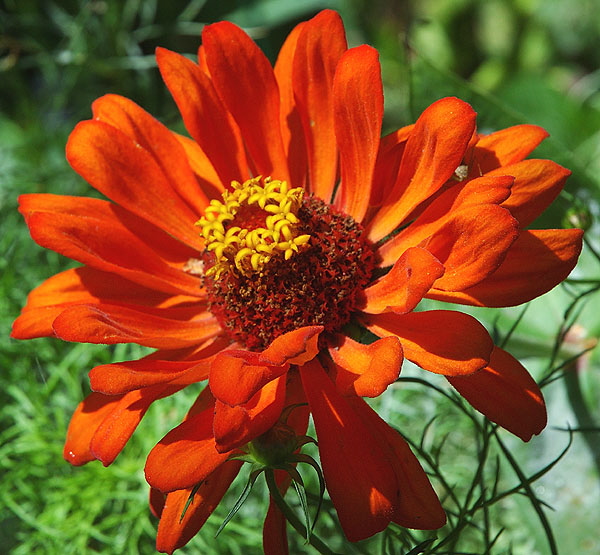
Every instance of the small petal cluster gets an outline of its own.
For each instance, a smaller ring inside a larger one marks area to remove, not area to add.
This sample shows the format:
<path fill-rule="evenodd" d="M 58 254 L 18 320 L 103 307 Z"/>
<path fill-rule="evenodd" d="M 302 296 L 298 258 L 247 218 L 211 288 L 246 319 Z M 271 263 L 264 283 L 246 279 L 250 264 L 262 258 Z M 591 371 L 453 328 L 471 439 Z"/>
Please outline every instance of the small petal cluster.
<path fill-rule="evenodd" d="M 346 536 L 353 542 L 374 535 L 392 522 L 410 528 L 435 529 L 445 524 L 444 510 L 423 469 L 404 439 L 363 400 L 381 395 L 398 378 L 404 358 L 445 380 L 489 419 L 526 441 L 546 427 L 546 410 L 540 389 L 520 362 L 497 345 L 476 318 L 454 309 L 418 310 L 422 298 L 491 308 L 517 305 L 542 295 L 566 278 L 577 261 L 583 239 L 581 230 L 529 229 L 559 193 L 570 172 L 551 161 L 527 158 L 547 134 L 537 126 L 521 125 L 484 135 L 477 131 L 475 110 L 457 98 L 442 98 L 425 110 L 415 123 L 382 137 L 383 92 L 377 51 L 366 45 L 348 49 L 343 25 L 337 13 L 327 9 L 291 31 L 274 66 L 244 31 L 227 21 L 205 26 L 197 62 L 163 48 L 156 51 L 160 72 L 181 113 L 189 136 L 173 133 L 134 102 L 109 94 L 93 103 L 93 119 L 79 123 L 68 140 L 67 158 L 72 167 L 107 199 L 31 194 L 20 197 L 20 209 L 35 241 L 82 264 L 52 277 L 31 292 L 11 334 L 18 339 L 52 336 L 69 341 L 109 344 L 136 343 L 157 350 L 145 358 L 94 367 L 90 372 L 91 394 L 75 409 L 63 454 L 75 466 L 95 459 L 111 465 L 153 402 L 202 381 L 206 384 L 181 424 L 173 429 L 150 451 L 145 468 L 152 510 L 159 518 L 157 549 L 171 554 L 199 531 L 238 474 L 251 443 L 281 425 L 282 413 L 291 415 L 285 424 L 300 438 L 313 418 L 324 481 Z M 272 503 L 265 520 L 264 545 L 266 553 L 285 553 L 287 548 L 282 512 Z"/>

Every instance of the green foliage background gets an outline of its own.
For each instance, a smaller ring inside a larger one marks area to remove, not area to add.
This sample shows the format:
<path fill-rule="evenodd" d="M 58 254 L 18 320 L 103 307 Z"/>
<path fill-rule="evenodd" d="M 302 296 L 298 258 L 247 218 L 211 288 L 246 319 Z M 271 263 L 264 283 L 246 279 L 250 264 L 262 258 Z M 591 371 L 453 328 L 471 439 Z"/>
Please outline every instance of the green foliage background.
<path fill-rule="evenodd" d="M 412 442 L 450 513 L 450 525 L 436 534 L 409 533 L 394 527 L 372 540 L 354 545 L 345 542 L 329 505 L 316 531 L 334 549 L 344 553 L 404 553 L 419 545 L 416 552 L 457 553 L 598 553 L 597 519 L 600 496 L 600 354 L 595 345 L 600 334 L 599 297 L 600 271 L 598 222 L 600 191 L 600 2 L 596 0 L 294 0 L 123 0 L 4 0 L 0 5 L 0 449 L 0 551 L 10 553 L 153 553 L 156 523 L 147 511 L 147 490 L 142 471 L 145 454 L 184 415 L 193 393 L 155 403 L 122 455 L 107 470 L 97 463 L 74 469 L 62 460 L 62 443 L 71 413 L 88 391 L 87 370 L 98 364 L 140 356 L 141 347 L 72 345 L 49 339 L 19 342 L 7 338 L 11 326 L 32 287 L 73 263 L 34 245 L 15 207 L 20 193 L 94 194 L 68 166 L 63 156 L 66 138 L 77 121 L 90 117 L 90 103 L 109 91 L 130 97 L 171 127 L 183 131 L 179 117 L 155 66 L 153 51 L 159 45 L 184 53 L 195 54 L 203 24 L 227 18 L 247 29 L 273 61 L 288 30 L 325 6 L 341 11 L 351 45 L 370 43 L 380 50 L 386 95 L 386 130 L 412 122 L 429 103 L 443 96 L 456 95 L 471 103 L 478 112 L 480 129 L 492 130 L 523 122 L 540 124 L 552 134 L 534 155 L 553 159 L 574 171 L 565 191 L 536 227 L 559 227 L 573 221 L 590 222 L 585 250 L 570 283 L 531 303 L 527 310 L 473 311 L 544 384 L 550 415 L 549 429 L 526 445 L 487 424 L 434 380 L 407 365 L 401 382 L 378 401 L 378 410 Z M 259 553 L 267 493 L 259 488 L 216 541 L 213 535 L 235 499 L 234 490 L 201 532 L 181 553 Z M 290 532 L 293 553 L 314 552 Z M 553 465 L 572 437 L 566 455 Z"/>

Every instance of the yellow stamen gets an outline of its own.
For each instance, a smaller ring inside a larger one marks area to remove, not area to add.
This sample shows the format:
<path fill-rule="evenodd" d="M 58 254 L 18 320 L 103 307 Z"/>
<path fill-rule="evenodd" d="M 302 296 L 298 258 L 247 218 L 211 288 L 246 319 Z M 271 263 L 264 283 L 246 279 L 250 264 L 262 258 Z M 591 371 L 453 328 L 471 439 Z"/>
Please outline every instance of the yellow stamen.
<path fill-rule="evenodd" d="M 205 271 L 207 276 L 213 275 L 217 280 L 224 272 L 233 271 L 248 276 L 254 273 L 260 273 L 273 257 L 281 257 L 287 261 L 310 241 L 310 235 L 298 235 L 297 225 L 299 221 L 297 213 L 302 204 L 304 192 L 301 187 L 290 189 L 286 181 L 273 180 L 259 176 L 241 183 L 232 181 L 232 192 L 223 192 L 223 201 L 213 199 L 205 210 L 205 214 L 197 223 L 201 228 L 201 233 L 206 241 L 206 249 L 215 255 L 215 264 Z M 245 222 L 236 220 L 236 216 L 243 207 L 253 207 L 264 212 L 263 226 L 252 226 L 250 230 L 244 226 Z"/>

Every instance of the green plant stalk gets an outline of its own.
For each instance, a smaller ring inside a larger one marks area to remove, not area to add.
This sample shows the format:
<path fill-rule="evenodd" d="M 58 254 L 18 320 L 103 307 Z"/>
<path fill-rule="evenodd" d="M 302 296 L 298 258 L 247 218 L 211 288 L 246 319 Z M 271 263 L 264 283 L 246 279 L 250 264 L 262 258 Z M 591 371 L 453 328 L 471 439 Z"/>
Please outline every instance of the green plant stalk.
<path fill-rule="evenodd" d="M 291 509 L 282 496 L 276 483 L 273 471 L 266 470 L 265 476 L 270 493 L 273 499 L 287 520 L 296 530 L 300 535 L 308 539 L 308 543 L 323 555 L 335 555 L 335 553 L 330 549 L 317 537 L 313 534 L 307 534 L 306 528 Z"/>

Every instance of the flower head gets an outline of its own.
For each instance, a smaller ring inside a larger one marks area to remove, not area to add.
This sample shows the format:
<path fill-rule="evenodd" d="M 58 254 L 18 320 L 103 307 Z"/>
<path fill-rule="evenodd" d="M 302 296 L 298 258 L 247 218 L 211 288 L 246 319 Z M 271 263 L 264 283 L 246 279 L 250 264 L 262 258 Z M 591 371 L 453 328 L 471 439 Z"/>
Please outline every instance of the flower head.
<path fill-rule="evenodd" d="M 545 403 L 537 385 L 518 361 L 497 346 L 477 319 L 455 310 L 415 311 L 423 298 L 480 306 L 500 307 L 523 303 L 548 291 L 570 274 L 581 248 L 581 230 L 531 230 L 527 227 L 557 196 L 570 172 L 548 160 L 525 159 L 546 135 L 538 126 L 522 125 L 485 135 L 477 133 L 473 108 L 456 98 L 443 98 L 426 109 L 416 123 L 381 138 L 383 95 L 377 51 L 366 45 L 348 49 L 340 16 L 328 9 L 292 30 L 274 67 L 243 31 L 227 21 L 205 27 L 198 63 L 161 48 L 156 53 L 161 73 L 179 108 L 191 138 L 173 133 L 130 100 L 109 94 L 93 103 L 93 119 L 80 123 L 70 135 L 66 156 L 74 169 L 109 200 L 36 194 L 21 196 L 21 209 L 36 242 L 84 264 L 52 277 L 32 292 L 12 331 L 15 338 L 55 336 L 65 340 L 108 344 L 131 342 L 158 349 L 144 359 L 99 366 L 89 372 L 93 393 L 76 409 L 68 433 L 64 456 L 75 465 L 99 458 L 105 465 L 112 463 L 152 402 L 196 382 L 209 381 L 183 423 L 168 433 L 151 452 L 145 465 L 153 510 L 161 516 L 157 546 L 168 553 L 187 542 L 204 523 L 240 469 L 240 457 L 257 438 L 272 437 L 287 406 L 300 405 L 289 424 L 295 435 L 304 436 L 310 412 L 314 421 L 325 482 L 348 539 L 357 541 L 381 531 L 392 521 L 411 528 L 439 528 L 445 521 L 445 514 L 423 470 L 403 439 L 361 399 L 380 395 L 398 378 L 404 356 L 426 370 L 443 375 L 477 410 L 526 441 L 546 425 Z M 266 528 L 279 526 L 277 509 L 270 508 Z M 364 344 L 365 329 L 376 337 Z"/>

